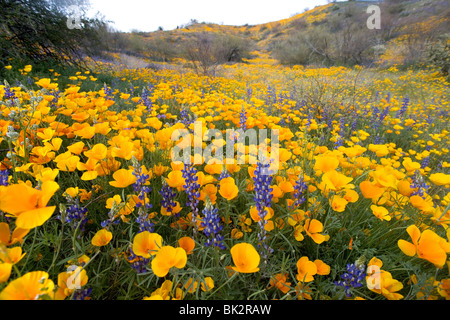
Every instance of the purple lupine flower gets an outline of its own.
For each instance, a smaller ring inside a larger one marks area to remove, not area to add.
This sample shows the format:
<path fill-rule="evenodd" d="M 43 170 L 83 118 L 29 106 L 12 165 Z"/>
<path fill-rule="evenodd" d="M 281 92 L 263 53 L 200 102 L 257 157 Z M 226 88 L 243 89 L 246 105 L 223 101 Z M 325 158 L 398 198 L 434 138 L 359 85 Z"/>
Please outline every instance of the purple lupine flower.
<path fill-rule="evenodd" d="M 184 124 L 186 128 L 189 128 L 190 126 L 194 121 L 190 116 L 187 109 L 183 108 L 180 112 L 180 122 Z"/>
<path fill-rule="evenodd" d="M 135 269 L 138 274 L 142 274 L 147 272 L 146 266 L 149 264 L 151 259 L 142 257 L 135 254 L 130 245 L 129 250 L 129 254 L 127 258 L 130 263 L 132 268 Z"/>
<path fill-rule="evenodd" d="M 152 208 L 152 204 L 150 203 L 145 203 L 145 199 L 146 199 L 146 195 L 151 192 L 151 187 L 147 185 L 145 185 L 150 176 L 148 175 L 150 174 L 143 174 L 142 169 L 137 162 L 134 166 L 134 170 L 132 174 L 137 178 L 136 182 L 132 185 L 133 187 L 134 192 L 138 193 L 138 197 L 143 203 L 144 201 L 145 205 L 145 208 L 149 209 Z M 137 202 L 136 207 L 140 208 L 142 205 L 142 203 L 138 203 Z"/>
<path fill-rule="evenodd" d="M 407 110 L 407 109 L 409 102 L 409 98 L 407 97 L 406 96 L 403 100 L 402 105 L 400 109 L 397 113 L 396 115 L 398 118 L 402 117 Z"/>
<path fill-rule="evenodd" d="M 197 170 L 192 163 L 189 165 L 185 164 L 182 170 L 182 175 L 185 180 L 183 187 L 188 197 L 188 200 L 185 205 L 191 209 L 192 217 L 192 222 L 194 226 L 194 234 L 198 233 L 197 232 L 197 218 L 199 210 L 198 206 L 200 194 L 199 190 L 200 186 L 197 181 L 198 179 L 197 175 Z"/>
<path fill-rule="evenodd" d="M 239 126 L 243 131 L 247 130 L 246 121 L 247 123 L 247 112 L 245 110 L 243 106 L 242 106 L 240 114 L 240 121 Z"/>
<path fill-rule="evenodd" d="M 92 288 L 87 288 L 83 289 L 75 290 L 74 293 L 72 300 L 87 300 L 91 298 L 89 297 L 92 292 Z"/>
<path fill-rule="evenodd" d="M 0 185 L 2 186 L 6 186 L 8 185 L 9 171 L 7 170 L 0 170 Z"/>
<path fill-rule="evenodd" d="M 136 207 L 139 208 L 139 212 L 138 216 L 135 221 L 139 224 L 139 232 L 150 231 L 148 232 L 153 232 L 153 227 L 154 225 L 149 219 L 148 213 L 146 209 L 151 209 L 153 205 L 149 202 L 145 203 L 146 195 L 151 192 L 151 187 L 146 185 L 147 180 L 149 179 L 149 175 L 143 173 L 141 168 L 137 160 L 133 156 L 133 165 L 134 169 L 133 174 L 137 179 L 133 185 L 133 189 L 138 195 L 139 200 L 141 200 L 144 204 L 140 203 L 136 203 Z"/>
<path fill-rule="evenodd" d="M 162 198 L 161 203 L 162 207 L 164 207 L 167 211 L 168 212 L 172 212 L 174 206 L 175 208 L 176 204 L 177 203 L 173 200 L 176 196 L 176 192 L 168 185 L 164 178 L 162 180 L 162 187 L 159 192 Z"/>
<path fill-rule="evenodd" d="M 341 275 L 342 280 L 336 281 L 334 285 L 344 287 L 345 294 L 349 297 L 351 297 L 351 288 L 358 288 L 363 286 L 363 281 L 366 275 L 364 264 L 353 263 L 351 264 L 347 264 L 346 269 L 348 271 Z"/>
<path fill-rule="evenodd" d="M 268 221 L 264 219 L 267 213 L 266 208 L 271 207 L 272 198 L 273 198 L 271 183 L 274 177 L 270 173 L 270 163 L 262 158 L 258 163 L 254 173 L 253 182 L 254 180 L 254 190 L 255 192 L 254 199 L 259 217 L 261 218 L 258 222 L 259 227 L 260 231 L 258 235 L 258 239 L 260 243 L 258 245 L 261 250 L 261 254 L 266 262 L 268 254 L 272 253 L 273 249 L 268 246 L 266 242 L 266 235 L 267 233 L 264 227 Z"/>
<path fill-rule="evenodd" d="M 294 186 L 294 193 L 293 191 L 294 202 L 291 208 L 293 209 L 304 203 L 306 200 L 306 198 L 304 194 L 307 189 L 307 186 L 305 182 L 303 174 L 300 174 Z"/>
<path fill-rule="evenodd" d="M 223 227 L 220 222 L 220 218 L 218 212 L 218 208 L 214 208 L 208 196 L 206 200 L 206 204 L 203 211 L 204 217 L 201 226 L 204 227 L 203 232 L 208 238 L 204 246 L 212 246 L 217 247 L 222 250 L 226 248 L 225 244 L 223 242 L 223 236 L 218 233 L 223 229 Z"/>
<path fill-rule="evenodd" d="M 112 89 L 107 86 L 105 82 L 103 89 L 105 95 L 105 99 L 108 100 L 114 100 Z"/>
<path fill-rule="evenodd" d="M 141 103 L 146 107 L 148 112 L 151 113 L 153 109 L 153 103 L 151 99 L 149 97 L 150 90 L 145 87 L 144 87 L 142 91 L 140 103 Z"/>
<path fill-rule="evenodd" d="M 411 193 L 411 196 L 418 195 L 423 198 L 425 199 L 426 197 L 426 193 L 430 187 L 427 183 L 424 182 L 422 177 L 419 171 L 416 171 L 411 184 L 410 187 L 412 189 L 418 189 Z"/>
<path fill-rule="evenodd" d="M 221 173 L 218 178 L 219 182 L 219 184 L 221 180 L 232 176 L 230 174 L 228 171 L 229 170 L 223 169 Z"/>
<path fill-rule="evenodd" d="M 137 222 L 139 226 L 139 230 L 138 233 L 140 233 L 146 231 L 150 232 L 151 234 L 154 230 L 154 224 L 150 221 L 149 214 L 146 212 L 141 208 L 139 208 L 139 212 L 138 216 L 135 221 Z"/>
<path fill-rule="evenodd" d="M 87 208 L 80 205 L 78 198 L 74 199 L 70 197 L 67 197 L 69 203 L 66 207 L 66 211 L 64 217 L 65 222 L 69 224 L 74 230 L 78 228 L 82 231 L 84 231 L 84 228 L 87 221 Z M 62 216 L 58 216 L 60 220 Z"/>

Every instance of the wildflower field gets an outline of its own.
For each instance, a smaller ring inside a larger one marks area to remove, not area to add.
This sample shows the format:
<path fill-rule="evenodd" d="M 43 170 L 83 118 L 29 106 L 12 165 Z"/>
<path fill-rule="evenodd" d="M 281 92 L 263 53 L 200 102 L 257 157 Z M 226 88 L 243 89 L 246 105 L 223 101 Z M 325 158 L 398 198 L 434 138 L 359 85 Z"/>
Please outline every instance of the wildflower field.
<path fill-rule="evenodd" d="M 386 300 L 449 299 L 450 205 L 449 82 L 436 71 L 365 68 L 280 66 L 261 53 L 251 60 L 219 67 L 214 76 L 203 76 L 183 67 L 183 63 L 162 64 L 160 68 L 132 69 L 112 63 L 89 60 L 91 71 L 23 65 L 6 66 L 6 81 L 0 85 L 1 170 L 0 205 L 0 299 L 45 299 L 140 300 L 144 299 L 211 300 L 340 300 L 345 299 Z M 203 149 L 209 146 L 219 155 L 235 137 L 225 136 L 232 128 L 238 136 L 248 130 L 276 132 L 278 171 L 270 163 L 273 137 L 244 146 L 245 157 L 229 159 L 185 163 L 172 160 L 173 150 L 180 141 L 171 137 L 184 128 L 192 137 L 191 142 L 201 138 Z M 267 160 L 254 152 L 263 147 L 269 149 Z M 207 135 L 213 130 L 223 133 L 220 140 Z M 200 123 L 201 133 L 193 128 Z"/>

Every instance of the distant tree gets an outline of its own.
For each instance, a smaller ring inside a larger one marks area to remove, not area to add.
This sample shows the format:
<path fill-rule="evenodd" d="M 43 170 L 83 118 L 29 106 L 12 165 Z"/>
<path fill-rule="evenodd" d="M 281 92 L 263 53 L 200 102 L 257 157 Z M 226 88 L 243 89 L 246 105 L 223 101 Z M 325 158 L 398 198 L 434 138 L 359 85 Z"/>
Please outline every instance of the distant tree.
<path fill-rule="evenodd" d="M 237 62 L 242 61 L 242 58 L 249 58 L 252 45 L 251 45 L 250 40 L 236 36 L 225 34 L 219 34 L 207 32 L 194 33 L 191 38 L 187 40 L 184 45 L 185 49 L 185 57 L 190 60 L 196 70 L 206 75 L 213 73 L 218 65 L 229 62 Z"/>

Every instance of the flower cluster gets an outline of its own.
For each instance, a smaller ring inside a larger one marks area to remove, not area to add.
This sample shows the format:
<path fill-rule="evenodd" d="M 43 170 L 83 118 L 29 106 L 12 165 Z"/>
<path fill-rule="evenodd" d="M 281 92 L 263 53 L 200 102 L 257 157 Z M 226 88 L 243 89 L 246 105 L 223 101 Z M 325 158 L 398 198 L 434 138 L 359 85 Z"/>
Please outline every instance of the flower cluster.
<path fill-rule="evenodd" d="M 359 288 L 363 286 L 363 282 L 366 276 L 365 268 L 363 264 L 354 263 L 350 264 L 347 264 L 346 269 L 348 271 L 341 275 L 341 280 L 335 281 L 335 285 L 338 286 L 343 287 L 347 297 L 351 297 L 352 293 L 352 288 Z"/>
<path fill-rule="evenodd" d="M 239 127 L 244 131 L 248 130 L 247 129 L 247 113 L 244 108 L 243 106 L 240 113 L 240 118 Z"/>
<path fill-rule="evenodd" d="M 426 193 L 430 187 L 426 182 L 424 182 L 422 177 L 419 171 L 416 171 L 414 177 L 410 186 L 410 188 L 414 190 L 411 194 L 411 196 L 418 195 L 423 198 L 427 197 L 426 196 Z"/>
<path fill-rule="evenodd" d="M 220 222 L 220 218 L 218 212 L 218 208 L 213 207 L 209 198 L 207 198 L 205 207 L 203 211 L 203 220 L 201 224 L 203 228 L 203 232 L 208 238 L 205 244 L 207 246 L 211 246 L 217 247 L 223 250 L 223 249 L 227 248 L 223 242 L 223 236 L 218 233 L 222 231 L 223 227 Z"/>
<path fill-rule="evenodd" d="M 162 198 L 161 201 L 161 206 L 166 209 L 167 212 L 170 213 L 172 212 L 174 207 L 176 206 L 176 201 L 175 203 L 174 199 L 176 196 L 176 192 L 170 187 L 164 179 L 162 179 L 162 186 L 159 192 Z"/>
<path fill-rule="evenodd" d="M 0 186 L 7 186 L 9 182 L 9 171 L 7 170 L 0 170 Z"/>
<path fill-rule="evenodd" d="M 87 208 L 82 206 L 81 205 L 78 198 L 72 198 L 69 196 L 67 196 L 68 203 L 65 207 L 64 218 L 65 223 L 71 225 L 74 230 L 78 228 L 79 230 L 83 232 L 87 221 Z M 58 218 L 62 219 L 62 215 Z"/>
<path fill-rule="evenodd" d="M 151 113 L 152 111 L 153 103 L 151 99 L 149 97 L 149 91 L 145 86 L 142 91 L 141 98 L 141 103 L 146 107 L 148 112 Z"/>
<path fill-rule="evenodd" d="M 191 210 L 192 218 L 192 222 L 194 226 L 194 235 L 197 231 L 197 218 L 199 211 L 198 206 L 200 194 L 199 190 L 200 186 L 198 182 L 197 170 L 192 163 L 190 166 L 185 164 L 182 170 L 182 175 L 185 181 L 183 187 L 188 197 L 186 204 Z"/>
<path fill-rule="evenodd" d="M 139 274 L 146 273 L 147 271 L 147 265 L 150 263 L 151 259 L 140 256 L 134 253 L 132 248 L 130 246 L 127 258 L 127 259 L 133 269 Z"/>
<path fill-rule="evenodd" d="M 260 218 L 258 222 L 260 232 L 258 235 L 259 245 L 265 261 L 269 254 L 273 252 L 273 249 L 269 247 L 266 241 L 266 237 L 267 233 L 265 229 L 265 226 L 267 222 L 266 217 L 267 213 L 268 213 L 267 209 L 271 207 L 272 198 L 273 198 L 271 183 L 272 183 L 273 177 L 270 173 L 270 163 L 264 159 L 261 159 L 258 163 L 254 173 L 254 178 L 253 178 L 255 194 L 253 198 L 256 204 L 257 211 Z"/>
<path fill-rule="evenodd" d="M 292 208 L 296 208 L 302 204 L 306 201 L 306 197 L 304 194 L 307 189 L 307 187 L 306 183 L 304 179 L 304 175 L 300 174 L 294 186 L 294 194 L 293 192 L 294 203 L 292 204 Z"/>

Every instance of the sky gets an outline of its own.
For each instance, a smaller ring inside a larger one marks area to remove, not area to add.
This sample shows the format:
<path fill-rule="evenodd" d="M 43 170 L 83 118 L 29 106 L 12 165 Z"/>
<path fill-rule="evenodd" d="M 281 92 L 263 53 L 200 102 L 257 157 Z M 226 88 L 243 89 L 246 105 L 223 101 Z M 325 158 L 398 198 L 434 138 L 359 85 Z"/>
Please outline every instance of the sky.
<path fill-rule="evenodd" d="M 129 32 L 133 30 L 148 32 L 157 30 L 160 26 L 165 30 L 171 30 L 188 23 L 194 18 L 199 22 L 207 22 L 228 25 L 250 25 L 264 23 L 288 18 L 297 13 L 301 13 L 307 8 L 311 9 L 317 6 L 327 4 L 328 0 L 229 0 L 223 1 L 209 0 L 90 0 L 91 8 L 91 13 L 98 12 L 106 19 L 115 22 L 111 25 L 118 31 Z"/>

